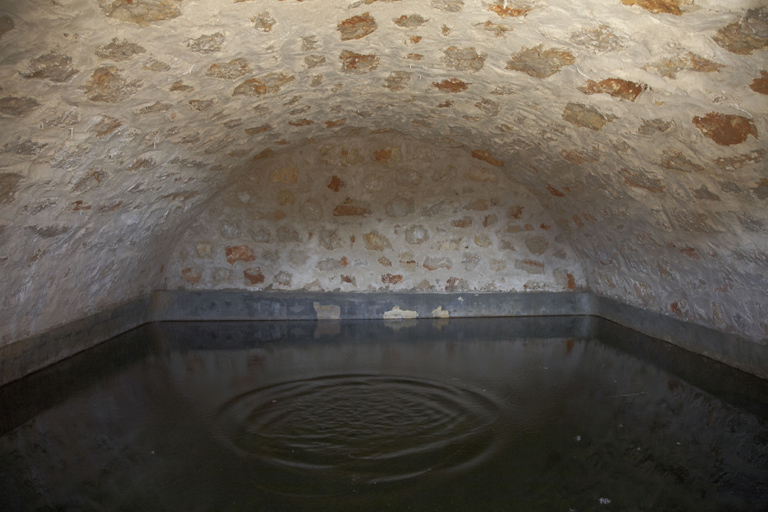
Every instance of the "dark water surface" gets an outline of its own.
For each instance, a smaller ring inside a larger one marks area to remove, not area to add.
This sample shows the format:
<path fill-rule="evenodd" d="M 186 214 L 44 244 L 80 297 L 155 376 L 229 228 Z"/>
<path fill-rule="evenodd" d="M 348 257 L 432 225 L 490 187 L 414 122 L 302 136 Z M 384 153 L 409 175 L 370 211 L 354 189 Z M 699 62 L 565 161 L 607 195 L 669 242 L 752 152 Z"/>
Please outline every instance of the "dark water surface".
<path fill-rule="evenodd" d="M 353 511 L 612 511 L 768 511 L 768 383 L 602 320 L 585 317 L 546 318 L 331 322 L 257 322 L 159 323 L 142 327 L 0 390 L 0 510 L 271 511 L 330 510 Z"/>

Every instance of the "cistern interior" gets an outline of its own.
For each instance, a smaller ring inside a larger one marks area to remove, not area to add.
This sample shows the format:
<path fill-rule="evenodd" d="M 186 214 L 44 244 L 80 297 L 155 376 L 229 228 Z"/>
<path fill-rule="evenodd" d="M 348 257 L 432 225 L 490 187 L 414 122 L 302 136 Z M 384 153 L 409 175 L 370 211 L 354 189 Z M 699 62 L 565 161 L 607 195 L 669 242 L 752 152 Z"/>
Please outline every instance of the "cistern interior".
<path fill-rule="evenodd" d="M 691 326 L 716 341 L 689 348 L 764 377 L 768 376 L 768 147 L 768 8 L 763 0 L 358 0 L 71 0 L 28 0 L 0 3 L 0 349 L 9 359 L 48 350 L 31 369 L 86 347 L 76 343 L 51 349 L 50 333 L 84 333 L 105 338 L 162 316 L 181 300 L 218 301 L 218 315 L 243 297 L 274 297 L 275 310 L 290 311 L 281 297 L 303 297 L 309 317 L 344 317 L 343 301 L 389 301 L 376 318 L 484 316 L 486 306 L 471 310 L 472 300 L 520 304 L 543 297 L 582 305 L 577 313 L 640 319 L 634 327 Z"/>

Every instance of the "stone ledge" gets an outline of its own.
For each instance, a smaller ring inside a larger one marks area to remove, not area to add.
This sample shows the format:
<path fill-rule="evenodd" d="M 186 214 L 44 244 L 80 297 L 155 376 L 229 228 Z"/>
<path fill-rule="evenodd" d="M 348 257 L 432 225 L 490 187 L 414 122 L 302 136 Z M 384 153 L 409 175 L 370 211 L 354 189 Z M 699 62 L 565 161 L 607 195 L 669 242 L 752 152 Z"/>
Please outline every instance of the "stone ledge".
<path fill-rule="evenodd" d="M 407 293 L 323 293 L 277 292 L 252 293 L 235 291 L 193 292 L 158 291 L 154 293 L 149 315 L 149 321 L 225 320 L 298 320 L 445 318 L 584 315 L 597 316 L 764 378 L 768 378 L 768 347 L 739 336 L 642 309 L 588 292 L 560 293 L 562 292 L 417 294 Z"/>
<path fill-rule="evenodd" d="M 34 336 L 0 347 L 0 386 L 65 359 L 71 356 L 146 323 L 150 296 L 144 296 L 95 314 L 74 321 Z"/>
<path fill-rule="evenodd" d="M 566 293 L 554 292 L 499 293 L 355 293 L 342 292 L 322 293 L 300 292 L 269 292 L 213 291 L 209 292 L 171 291 L 159 291 L 154 293 L 149 313 L 149 321 L 201 320 L 321 320 L 494 317 L 587 315 L 592 313 L 593 294 L 585 292 Z"/>
<path fill-rule="evenodd" d="M 600 317 L 768 380 L 768 346 L 753 342 L 742 337 L 645 310 L 588 292 L 470 293 L 423 293 L 340 293 L 211 291 L 207 292 L 157 291 L 151 295 L 71 323 L 39 335 L 0 348 L 0 385 L 10 382 L 68 357 L 119 334 L 149 322 L 178 321 L 252 321 L 256 320 L 325 321 L 376 319 L 404 322 L 417 318 L 441 319 L 482 317 L 591 316 Z"/>
<path fill-rule="evenodd" d="M 594 310 L 592 314 L 655 338 L 665 341 L 682 348 L 737 368 L 768 380 L 768 346 L 750 340 L 736 334 L 722 332 L 702 325 L 685 321 L 658 313 L 645 310 L 601 296 L 593 295 Z"/>

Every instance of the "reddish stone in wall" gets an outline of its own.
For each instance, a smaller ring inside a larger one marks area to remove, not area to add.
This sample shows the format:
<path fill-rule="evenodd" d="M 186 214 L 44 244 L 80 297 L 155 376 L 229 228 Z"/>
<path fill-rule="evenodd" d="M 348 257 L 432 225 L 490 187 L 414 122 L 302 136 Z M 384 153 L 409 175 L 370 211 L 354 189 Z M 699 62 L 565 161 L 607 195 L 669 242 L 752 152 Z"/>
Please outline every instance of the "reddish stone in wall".
<path fill-rule="evenodd" d="M 456 277 L 450 277 L 446 282 L 445 291 L 450 292 L 462 291 L 468 289 L 468 283 L 465 279 Z"/>
<path fill-rule="evenodd" d="M 326 121 L 325 124 L 326 128 L 333 128 L 337 127 L 342 126 L 347 123 L 347 118 L 341 118 L 341 119 L 330 121 Z"/>
<path fill-rule="evenodd" d="M 254 24 L 254 28 L 255 28 L 264 32 L 270 32 L 272 28 L 276 23 L 276 22 L 271 16 L 269 12 L 263 12 L 256 16 L 252 17 L 251 20 Z"/>
<path fill-rule="evenodd" d="M 661 75 L 670 78 L 676 78 L 678 73 L 682 71 L 692 71 L 704 73 L 711 73 L 720 71 L 725 65 L 714 62 L 695 54 L 690 51 L 685 54 L 663 59 L 656 62 L 652 65 Z"/>
<path fill-rule="evenodd" d="M 327 186 L 330 189 L 336 192 L 338 192 L 341 188 L 345 186 L 345 183 L 340 179 L 336 176 L 334 175 L 331 180 Z"/>
<path fill-rule="evenodd" d="M 493 4 L 488 9 L 497 14 L 500 18 L 515 17 L 519 17 L 524 16 L 531 11 L 531 8 L 526 6 L 515 8 L 506 5 L 506 1 L 504 4 Z"/>
<path fill-rule="evenodd" d="M 505 162 L 494 158 L 489 152 L 482 150 L 473 150 L 471 154 L 474 158 L 485 161 L 490 164 L 499 167 L 504 167 Z"/>
<path fill-rule="evenodd" d="M 403 276 L 398 274 L 399 275 L 394 275 L 390 273 L 388 273 L 381 276 L 382 283 L 387 284 L 395 284 L 399 283 L 403 280 Z"/>
<path fill-rule="evenodd" d="M 99 213 L 110 213 L 118 210 L 123 203 L 123 201 L 120 201 L 114 204 L 110 204 L 103 206 L 98 209 Z"/>
<path fill-rule="evenodd" d="M 438 270 L 438 269 L 442 268 L 450 270 L 452 266 L 452 260 L 446 257 L 435 257 L 431 256 L 426 258 L 423 264 L 423 267 L 430 271 Z"/>
<path fill-rule="evenodd" d="M 185 281 L 192 283 L 198 283 L 201 279 L 202 275 L 200 271 L 196 269 L 190 268 L 186 268 L 182 270 L 182 276 Z"/>
<path fill-rule="evenodd" d="M 257 267 L 256 269 L 249 269 L 244 271 L 244 277 L 249 283 L 253 285 L 263 283 L 265 280 L 265 276 L 261 272 L 260 268 Z"/>
<path fill-rule="evenodd" d="M 142 84 L 140 81 L 136 80 L 131 81 L 125 78 L 120 74 L 120 70 L 115 66 L 105 66 L 96 69 L 92 75 L 92 79 L 86 83 L 85 89 L 88 99 L 95 102 L 116 103 L 123 101 L 136 93 Z M 19 102 L 17 102 L 21 107 L 23 102 L 23 111 L 26 112 L 34 108 L 36 101 L 30 98 L 18 98 Z"/>
<path fill-rule="evenodd" d="M 392 152 L 392 148 L 385 148 L 378 151 L 374 151 L 374 156 L 376 161 L 381 162 L 387 162 L 391 158 Z"/>
<path fill-rule="evenodd" d="M 336 206 L 333 211 L 333 216 L 363 216 L 370 215 L 371 212 L 368 208 L 347 203 Z"/>
<path fill-rule="evenodd" d="M 402 15 L 398 18 L 393 19 L 393 22 L 399 26 L 405 28 L 417 28 L 430 20 L 425 18 L 417 14 L 413 14 L 411 15 Z"/>
<path fill-rule="evenodd" d="M 234 246 L 226 247 L 225 249 L 227 261 L 231 264 L 233 264 L 237 261 L 252 261 L 255 259 L 254 254 L 251 248 L 242 244 L 241 246 Z"/>
<path fill-rule="evenodd" d="M 560 191 L 556 188 L 551 185 L 547 185 L 547 188 L 550 193 L 554 196 L 559 197 L 563 197 L 566 195 Z"/>
<path fill-rule="evenodd" d="M 734 145 L 744 142 L 750 134 L 758 138 L 757 130 L 754 124 L 748 118 L 738 115 L 723 114 L 715 112 L 711 112 L 702 117 L 695 116 L 692 121 L 695 126 L 706 136 L 720 145 Z"/>
<path fill-rule="evenodd" d="M 545 267 L 544 263 L 533 260 L 528 259 L 524 260 L 515 260 L 515 267 L 520 270 L 523 270 L 530 274 L 545 274 Z"/>
<path fill-rule="evenodd" d="M 581 150 L 576 149 L 572 150 L 567 150 L 563 149 L 560 153 L 565 160 L 574 165 L 580 165 L 584 163 L 599 161 L 600 157 L 599 151 L 595 149 Z"/>
<path fill-rule="evenodd" d="M 379 66 L 380 61 L 378 56 L 374 54 L 361 54 L 345 50 L 341 52 L 339 59 L 342 61 L 342 71 L 347 72 L 367 73 L 375 69 Z"/>
<path fill-rule="evenodd" d="M 690 247 L 686 247 L 678 250 L 684 255 L 692 259 L 699 260 L 700 258 L 695 248 Z"/>
<path fill-rule="evenodd" d="M 339 31 L 342 41 L 360 39 L 370 34 L 376 30 L 377 26 L 375 20 L 368 11 L 360 15 L 351 17 L 342 21 L 337 24 L 337 30 Z"/>
<path fill-rule="evenodd" d="M 562 67 L 574 64 L 576 60 L 575 56 L 571 53 L 567 51 L 554 48 L 544 49 L 543 45 L 539 45 L 532 48 L 525 47 L 519 52 L 513 55 L 511 59 L 507 62 L 506 69 L 523 72 L 535 78 L 546 78 L 558 72 Z"/>
<path fill-rule="evenodd" d="M 112 117 L 107 116 L 103 116 L 101 119 L 90 131 L 96 133 L 97 137 L 102 137 L 110 135 L 119 128 L 123 125 L 122 121 Z"/>
<path fill-rule="evenodd" d="M 633 102 L 648 86 L 625 80 L 616 78 L 609 78 L 597 82 L 589 79 L 586 84 L 578 89 L 588 95 L 600 93 L 605 93 L 615 97 Z"/>
<path fill-rule="evenodd" d="M 453 221 L 452 223 L 455 227 L 464 228 L 468 227 L 472 225 L 472 219 L 469 217 L 463 217 L 461 218 Z"/>
<path fill-rule="evenodd" d="M 759 27 L 765 23 L 764 21 L 766 10 L 764 8 L 747 11 L 747 16 L 732 22 L 719 30 L 712 38 L 717 44 L 731 52 L 741 55 L 748 55 L 757 50 L 768 47 L 768 38 L 759 35 Z"/>
<path fill-rule="evenodd" d="M 206 76 L 214 77 L 229 80 L 233 80 L 241 77 L 251 72 L 250 65 L 246 59 L 242 58 L 239 58 L 228 62 L 220 62 L 212 64 L 206 72 Z"/>
<path fill-rule="evenodd" d="M 392 249 L 391 243 L 387 237 L 379 232 L 375 230 L 365 234 L 364 237 L 365 245 L 367 250 L 379 251 L 383 251 L 386 249 Z"/>
<path fill-rule="evenodd" d="M 750 84 L 750 88 L 754 91 L 761 94 L 768 95 L 768 72 L 762 70 L 760 73 L 761 76 L 753 80 L 752 84 Z"/>
<path fill-rule="evenodd" d="M 155 166 L 155 161 L 150 158 L 139 158 L 130 166 L 125 170 L 128 172 L 140 171 L 151 168 Z"/>
<path fill-rule="evenodd" d="M 440 82 L 433 82 L 433 86 L 437 88 L 442 92 L 457 93 L 465 90 L 468 88 L 468 84 L 456 78 L 450 78 L 452 79 L 447 79 Z"/>
<path fill-rule="evenodd" d="M 245 128 L 244 131 L 249 136 L 264 132 L 272 129 L 272 126 L 268 124 L 265 124 L 260 126 L 249 128 Z"/>
<path fill-rule="evenodd" d="M 654 14 L 671 14 L 679 16 L 683 14 L 680 8 L 681 4 L 688 3 L 684 0 L 620 0 L 625 5 L 636 5 L 645 9 Z"/>
<path fill-rule="evenodd" d="M 259 160 L 271 157 L 275 155 L 276 153 L 271 148 L 267 148 L 262 151 L 254 156 L 251 160 Z"/>
<path fill-rule="evenodd" d="M 284 73 L 269 73 L 262 77 L 249 79 L 237 86 L 233 92 L 233 96 L 241 95 L 250 96 L 262 96 L 266 94 L 271 94 L 276 93 L 285 85 L 295 80 L 295 77 Z"/>
<path fill-rule="evenodd" d="M 643 173 L 630 171 L 629 169 L 622 169 L 621 173 L 624 177 L 624 181 L 628 186 L 646 190 L 652 193 L 662 193 L 665 189 L 665 187 L 660 180 L 650 177 Z"/>

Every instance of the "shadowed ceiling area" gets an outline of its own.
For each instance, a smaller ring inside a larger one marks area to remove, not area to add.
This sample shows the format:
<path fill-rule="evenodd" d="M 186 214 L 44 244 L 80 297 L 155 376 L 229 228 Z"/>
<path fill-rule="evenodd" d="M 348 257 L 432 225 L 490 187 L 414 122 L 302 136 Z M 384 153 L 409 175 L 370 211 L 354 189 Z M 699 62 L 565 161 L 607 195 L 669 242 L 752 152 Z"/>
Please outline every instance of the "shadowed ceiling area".
<path fill-rule="evenodd" d="M 481 0 L 319 1 L 165 0 L 27 0 L 0 4 L 0 334 L 4 345 L 160 289 L 463 292 L 588 290 L 637 306 L 765 343 L 768 338 L 768 148 L 768 8 L 760 0 L 552 0 L 488 2 Z"/>

